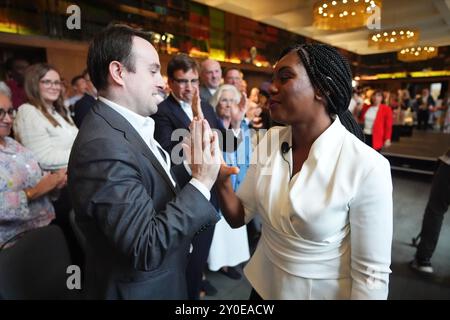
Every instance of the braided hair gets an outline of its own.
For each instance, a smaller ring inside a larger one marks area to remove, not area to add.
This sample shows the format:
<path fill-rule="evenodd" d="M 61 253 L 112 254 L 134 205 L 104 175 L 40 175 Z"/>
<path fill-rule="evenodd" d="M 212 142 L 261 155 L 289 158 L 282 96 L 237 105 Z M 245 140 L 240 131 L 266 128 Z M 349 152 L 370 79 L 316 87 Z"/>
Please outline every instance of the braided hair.
<path fill-rule="evenodd" d="M 326 107 L 329 114 L 338 115 L 339 119 L 346 129 L 352 133 L 361 140 L 364 141 L 364 136 L 360 127 L 354 119 L 348 108 L 352 94 L 352 74 L 347 60 L 334 48 L 328 45 L 322 44 L 298 44 L 287 48 L 282 51 L 279 60 L 290 52 L 295 51 L 303 65 L 315 90 L 319 92 L 327 101 Z"/>

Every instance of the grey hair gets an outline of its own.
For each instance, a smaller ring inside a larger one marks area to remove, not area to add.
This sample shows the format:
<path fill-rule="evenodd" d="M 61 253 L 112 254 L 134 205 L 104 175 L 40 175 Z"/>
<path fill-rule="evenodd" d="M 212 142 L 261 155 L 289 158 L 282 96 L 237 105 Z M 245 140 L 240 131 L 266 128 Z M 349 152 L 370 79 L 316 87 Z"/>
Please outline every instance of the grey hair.
<path fill-rule="evenodd" d="M 241 98 L 241 94 L 234 85 L 226 84 L 224 84 L 219 87 L 215 93 L 210 99 L 209 101 L 212 107 L 216 110 L 223 92 L 227 91 L 231 91 L 232 92 L 235 103 L 237 104 L 239 103 Z"/>
<path fill-rule="evenodd" d="M 10 89 L 8 85 L 3 81 L 0 81 L 0 93 L 4 94 L 5 95 L 9 98 L 11 99 L 12 98 L 12 94 Z"/>

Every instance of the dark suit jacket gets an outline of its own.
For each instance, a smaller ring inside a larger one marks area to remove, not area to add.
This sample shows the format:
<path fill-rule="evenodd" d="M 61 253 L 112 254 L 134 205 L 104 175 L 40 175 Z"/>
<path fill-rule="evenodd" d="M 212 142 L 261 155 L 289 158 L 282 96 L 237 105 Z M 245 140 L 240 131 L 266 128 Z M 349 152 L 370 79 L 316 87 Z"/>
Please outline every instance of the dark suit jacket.
<path fill-rule="evenodd" d="M 171 138 L 173 131 L 177 129 L 188 129 L 191 121 L 181 107 L 177 100 L 170 94 L 166 99 L 159 104 L 157 113 L 151 116 L 155 121 L 155 138 L 166 151 L 170 154 L 172 150 L 182 139 L 181 137 L 178 141 L 172 141 Z M 225 130 L 221 121 L 217 117 L 212 107 L 209 103 L 202 101 L 201 106 L 205 119 L 207 120 L 211 128 L 219 130 L 222 141 L 225 141 L 225 138 L 229 140 L 228 144 L 226 143 L 222 143 L 222 150 L 226 149 L 232 151 L 236 149 L 237 141 L 231 130 Z"/>
<path fill-rule="evenodd" d="M 88 298 L 107 299 L 186 299 L 186 283 L 185 272 L 191 241 L 195 234 L 218 221 L 219 217 L 214 208 L 200 192 L 189 183 L 182 188 L 174 187 L 160 164 L 142 139 L 128 121 L 110 107 L 99 101 L 86 116 L 72 149 L 68 169 L 68 182 L 76 216 L 76 223 L 87 241 L 86 256 L 85 287 Z M 185 184 L 189 179 L 182 165 L 173 169 Z"/>
<path fill-rule="evenodd" d="M 97 102 L 97 100 L 89 94 L 85 93 L 82 98 L 77 101 L 74 106 L 74 115 L 73 119 L 77 127 L 80 128 L 83 120 L 86 115 L 89 111 Z"/>
<path fill-rule="evenodd" d="M 202 85 L 199 89 L 200 89 L 200 97 L 201 101 L 206 102 L 209 104 L 209 100 L 210 100 L 212 96 L 210 92 L 207 87 L 206 87 Z"/>

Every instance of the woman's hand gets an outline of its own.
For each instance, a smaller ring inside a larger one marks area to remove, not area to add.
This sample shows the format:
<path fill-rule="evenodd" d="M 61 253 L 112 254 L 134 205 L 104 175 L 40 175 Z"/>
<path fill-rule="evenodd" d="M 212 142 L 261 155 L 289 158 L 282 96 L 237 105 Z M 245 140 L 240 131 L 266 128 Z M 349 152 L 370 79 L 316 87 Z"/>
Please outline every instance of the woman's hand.
<path fill-rule="evenodd" d="M 44 175 L 38 183 L 34 187 L 30 188 L 24 190 L 27 196 L 28 200 L 33 200 L 39 198 L 44 195 L 57 188 L 59 189 L 65 186 L 67 181 L 67 169 L 63 168 L 55 172 Z"/>

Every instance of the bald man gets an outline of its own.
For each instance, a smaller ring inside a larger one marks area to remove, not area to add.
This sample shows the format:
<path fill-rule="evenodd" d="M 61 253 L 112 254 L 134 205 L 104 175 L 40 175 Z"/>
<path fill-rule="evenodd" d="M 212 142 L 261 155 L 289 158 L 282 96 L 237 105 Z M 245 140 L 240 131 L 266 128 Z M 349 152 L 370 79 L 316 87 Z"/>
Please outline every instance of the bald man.
<path fill-rule="evenodd" d="M 206 59 L 201 64 L 200 81 L 201 79 L 200 92 L 200 96 L 201 100 L 205 102 L 209 102 L 209 100 L 214 94 L 220 85 L 222 80 L 222 71 L 219 62 L 211 59 Z"/>

